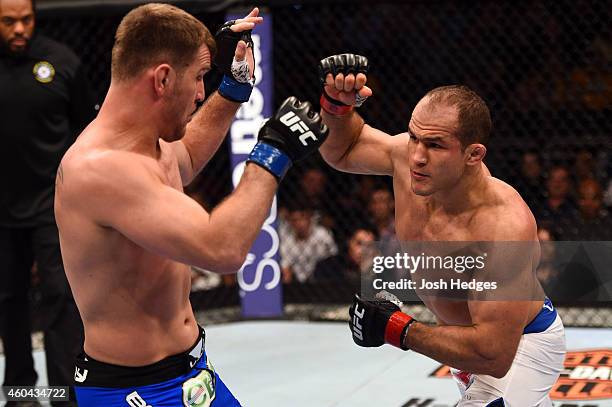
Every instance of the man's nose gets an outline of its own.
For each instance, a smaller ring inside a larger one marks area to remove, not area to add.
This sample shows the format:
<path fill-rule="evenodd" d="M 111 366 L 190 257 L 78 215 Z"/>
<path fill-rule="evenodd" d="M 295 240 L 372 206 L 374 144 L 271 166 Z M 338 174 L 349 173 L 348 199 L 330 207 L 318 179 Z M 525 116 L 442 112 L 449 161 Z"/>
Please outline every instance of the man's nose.
<path fill-rule="evenodd" d="M 422 143 L 418 143 L 414 148 L 413 156 L 412 158 L 413 160 L 417 165 L 422 166 L 426 165 L 427 161 L 427 153 L 425 148 L 423 144 Z"/>
<path fill-rule="evenodd" d="M 204 83 L 202 80 L 198 86 L 198 87 L 196 95 L 196 103 L 199 104 L 203 103 L 205 98 L 205 88 Z"/>
<path fill-rule="evenodd" d="M 17 34 L 22 34 L 25 32 L 25 28 L 24 24 L 20 21 L 17 21 L 14 26 L 14 33 Z"/>

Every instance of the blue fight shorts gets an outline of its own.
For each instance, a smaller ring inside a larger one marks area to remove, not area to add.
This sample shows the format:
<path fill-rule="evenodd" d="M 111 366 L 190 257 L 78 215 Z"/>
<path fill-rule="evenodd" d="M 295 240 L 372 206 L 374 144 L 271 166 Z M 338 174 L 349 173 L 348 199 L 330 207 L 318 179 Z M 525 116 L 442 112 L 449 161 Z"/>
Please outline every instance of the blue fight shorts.
<path fill-rule="evenodd" d="M 480 374 L 472 374 L 451 368 L 451 372 L 459 388 L 462 398 L 456 407 L 479 407 L 526 406 L 549 407 L 553 405 L 548 395 L 563 369 L 566 349 L 564 330 L 562 322 L 550 299 L 546 298 L 540 311 L 534 319 L 525 327 L 512 364 L 507 374 L 501 378 Z"/>
<path fill-rule="evenodd" d="M 551 300 L 546 296 L 541 310 L 536 316 L 524 329 L 523 334 L 540 333 L 546 331 L 553 323 L 557 317 L 557 312 L 553 305 Z"/>
<path fill-rule="evenodd" d="M 171 356 L 153 364 L 140 367 L 128 367 L 109 364 L 94 360 L 83 352 L 77 358 L 75 374 L 75 391 L 78 404 L 84 407 L 194 407 L 241 407 L 240 403 L 233 395 L 219 377 L 204 350 L 205 336 L 204 330 L 200 327 L 200 334 L 195 344 L 185 352 Z"/>

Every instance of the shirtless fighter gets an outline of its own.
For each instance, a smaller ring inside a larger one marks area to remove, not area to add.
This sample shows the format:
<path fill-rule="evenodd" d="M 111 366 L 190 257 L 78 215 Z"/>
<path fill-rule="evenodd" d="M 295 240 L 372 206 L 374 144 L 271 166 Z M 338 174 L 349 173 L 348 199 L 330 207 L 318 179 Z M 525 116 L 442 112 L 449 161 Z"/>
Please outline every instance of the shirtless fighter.
<path fill-rule="evenodd" d="M 510 186 L 490 175 L 483 162 L 491 126 L 489 110 L 481 98 L 465 86 L 447 86 L 434 89 L 425 95 L 415 107 L 406 132 L 393 137 L 367 125 L 353 109 L 373 93 L 366 85 L 367 58 L 351 54 L 342 54 L 322 59 L 319 68 L 324 89 L 321 101 L 323 122 L 330 128 L 330 136 L 320 149 L 325 161 L 338 170 L 355 173 L 393 176 L 396 210 L 396 232 L 401 241 L 532 241 L 538 248 L 535 218 L 517 192 Z M 350 326 L 354 341 L 360 346 L 373 347 L 389 343 L 405 350 L 411 349 L 452 367 L 463 395 L 458 406 L 552 406 L 548 394 L 563 366 L 565 343 L 563 325 L 552 305 L 541 290 L 541 299 L 534 301 L 476 301 L 469 298 L 454 302 L 428 297 L 421 298 L 439 321 L 434 327 L 417 322 L 390 301 L 356 299 L 350 309 Z"/>
<path fill-rule="evenodd" d="M 85 327 L 84 351 L 77 360 L 75 374 L 77 401 L 84 406 L 211 406 L 215 407 L 240 405 L 218 376 L 204 349 L 204 332 L 196 323 L 189 299 L 191 265 L 221 273 L 230 273 L 239 270 L 269 211 L 278 184 L 293 162 L 316 150 L 328 133 L 319 116 L 308 104 L 289 97 L 259 132 L 259 140 L 249 158 L 239 185 L 225 201 L 209 213 L 183 193 L 183 186 L 189 184 L 219 147 L 241 102 L 248 101 L 254 81 L 254 65 L 250 30 L 262 20 L 256 8 L 243 19 L 223 24 L 215 40 L 201 21 L 171 5 L 147 4 L 128 12 L 118 28 L 112 54 L 112 75 L 110 88 L 97 118 L 87 127 L 63 158 L 57 175 L 55 208 L 66 272 Z M 204 100 L 203 76 L 210 68 L 216 50 L 215 64 L 226 74 L 219 88 L 196 114 L 196 106 Z M 292 125 L 301 119 L 299 134 L 284 124 L 290 119 Z"/>

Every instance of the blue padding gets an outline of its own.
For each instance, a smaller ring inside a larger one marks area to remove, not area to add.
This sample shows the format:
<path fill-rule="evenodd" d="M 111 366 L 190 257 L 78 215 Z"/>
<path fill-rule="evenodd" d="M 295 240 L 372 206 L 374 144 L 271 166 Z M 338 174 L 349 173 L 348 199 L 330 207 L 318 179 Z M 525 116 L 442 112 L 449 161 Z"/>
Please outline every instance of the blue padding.
<path fill-rule="evenodd" d="M 499 398 L 495 400 L 486 405 L 485 407 L 504 407 L 505 405 L 503 398 Z"/>
<path fill-rule="evenodd" d="M 277 148 L 262 142 L 258 142 L 251 152 L 246 162 L 252 162 L 257 164 L 269 171 L 280 181 L 285 175 L 291 166 L 292 165 L 292 161 L 287 155 Z"/>
<path fill-rule="evenodd" d="M 233 78 L 227 75 L 224 75 L 221 83 L 217 91 L 224 97 L 232 101 L 242 103 L 248 101 L 252 92 L 253 88 L 250 83 L 241 83 L 237 81 Z"/>
<path fill-rule="evenodd" d="M 557 312 L 549 298 L 545 298 L 543 306 L 541 310 L 537 315 L 524 329 L 523 334 L 538 333 L 543 332 L 550 327 L 555 320 L 557 316 Z"/>

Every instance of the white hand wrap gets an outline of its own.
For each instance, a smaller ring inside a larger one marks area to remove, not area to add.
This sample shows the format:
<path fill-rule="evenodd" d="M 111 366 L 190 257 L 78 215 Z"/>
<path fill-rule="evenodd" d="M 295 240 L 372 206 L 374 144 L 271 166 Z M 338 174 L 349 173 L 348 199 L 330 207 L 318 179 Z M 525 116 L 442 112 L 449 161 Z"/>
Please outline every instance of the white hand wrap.
<path fill-rule="evenodd" d="M 231 72 L 235 80 L 241 83 L 249 83 L 253 86 L 252 80 L 250 76 L 248 63 L 246 60 L 246 58 L 241 61 L 237 61 L 234 57 L 231 67 Z"/>
<path fill-rule="evenodd" d="M 357 92 L 356 91 L 355 98 L 355 102 L 354 106 L 357 107 L 359 107 L 367 100 L 368 96 L 362 96 Z"/>

